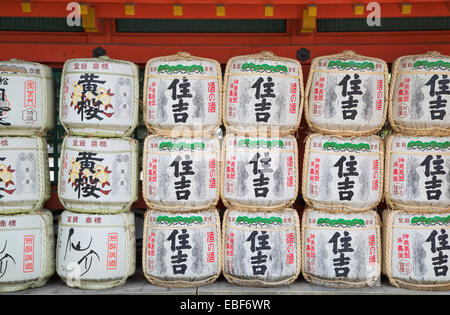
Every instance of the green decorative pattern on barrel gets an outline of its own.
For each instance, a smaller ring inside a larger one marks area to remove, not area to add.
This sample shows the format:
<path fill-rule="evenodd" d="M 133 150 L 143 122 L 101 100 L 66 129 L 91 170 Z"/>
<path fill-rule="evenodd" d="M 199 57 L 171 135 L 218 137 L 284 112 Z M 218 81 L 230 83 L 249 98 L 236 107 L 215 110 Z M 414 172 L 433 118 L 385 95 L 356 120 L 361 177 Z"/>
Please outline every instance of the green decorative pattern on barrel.
<path fill-rule="evenodd" d="M 172 151 L 177 150 L 190 150 L 201 149 L 201 150 L 205 149 L 206 145 L 202 142 L 197 142 L 189 143 L 183 142 L 175 143 L 168 141 L 170 142 L 161 142 L 159 145 L 159 149 L 162 150 L 168 150 Z"/>
<path fill-rule="evenodd" d="M 343 226 L 354 227 L 360 227 L 365 226 L 365 221 L 362 219 L 356 219 L 348 220 L 340 218 L 338 219 L 320 218 L 316 221 L 318 225 L 333 226 L 333 227 L 338 226 L 345 227 Z"/>
<path fill-rule="evenodd" d="M 322 145 L 324 150 L 343 151 L 370 151 L 370 145 L 367 143 L 359 143 L 355 144 L 347 142 L 345 143 L 330 142 L 326 142 Z"/>
<path fill-rule="evenodd" d="M 407 147 L 408 149 L 412 149 L 416 148 L 421 150 L 430 149 L 434 149 L 445 150 L 449 148 L 450 148 L 450 141 L 441 142 L 433 141 L 428 142 L 416 141 L 412 141 L 408 142 Z"/>
<path fill-rule="evenodd" d="M 261 139 L 257 140 L 245 139 L 241 139 L 240 141 L 239 139 L 237 146 L 240 147 L 266 147 L 270 148 L 275 147 L 283 148 L 285 143 L 281 140 L 267 140 Z"/>
<path fill-rule="evenodd" d="M 420 216 L 418 217 L 413 217 L 411 220 L 411 224 L 416 225 L 434 225 L 438 224 L 440 225 L 445 224 L 449 224 L 450 220 L 450 215 L 446 217 L 437 216 L 431 217 Z"/>
<path fill-rule="evenodd" d="M 166 64 L 158 66 L 157 72 L 162 73 L 171 73 L 169 74 L 178 73 L 201 73 L 205 72 L 204 68 L 200 65 L 193 65 L 187 66 L 180 64 L 172 66 L 171 66 L 167 64 Z"/>
<path fill-rule="evenodd" d="M 200 216 L 192 216 L 188 217 L 178 216 L 173 217 L 165 216 L 158 216 L 156 222 L 159 223 L 175 224 L 180 223 L 188 224 L 199 223 L 203 223 L 203 218 Z"/>
<path fill-rule="evenodd" d="M 435 69 L 439 69 L 450 70 L 450 62 L 446 62 L 441 60 L 435 61 L 419 60 L 415 62 L 414 61 L 413 68 L 422 68 Z"/>
<path fill-rule="evenodd" d="M 335 68 L 348 69 L 373 70 L 376 68 L 375 67 L 374 63 L 370 62 L 366 62 L 346 61 L 348 62 L 337 60 L 331 61 L 330 60 L 327 66 L 329 67 L 327 68 Z"/>
<path fill-rule="evenodd" d="M 266 72 L 271 72 L 288 73 L 288 69 L 286 66 L 282 65 L 275 65 L 261 64 L 247 63 L 243 63 L 240 70 L 245 71 Z"/>
<path fill-rule="evenodd" d="M 249 224 L 247 225 L 256 224 L 264 224 L 268 225 L 273 224 L 282 224 L 283 222 L 282 218 L 280 217 L 276 217 L 264 218 L 259 216 L 253 218 L 245 216 L 238 216 L 236 220 L 237 225 L 238 224 Z"/>

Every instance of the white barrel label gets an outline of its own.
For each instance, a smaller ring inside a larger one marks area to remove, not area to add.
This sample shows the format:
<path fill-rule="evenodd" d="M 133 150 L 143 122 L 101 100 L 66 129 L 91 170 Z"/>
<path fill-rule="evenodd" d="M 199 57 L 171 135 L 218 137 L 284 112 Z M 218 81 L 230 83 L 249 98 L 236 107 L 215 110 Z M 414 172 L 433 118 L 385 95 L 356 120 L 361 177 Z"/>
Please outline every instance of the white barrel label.
<path fill-rule="evenodd" d="M 57 273 L 71 286 L 80 286 L 80 281 L 97 280 L 109 281 L 113 279 L 124 279 L 134 272 L 135 256 L 134 214 L 130 212 L 121 214 L 109 215 L 76 213 L 68 211 L 63 211 L 59 223 L 57 250 Z"/>
<path fill-rule="evenodd" d="M 385 113 L 386 80 L 385 76 L 386 64 L 380 61 L 372 60 L 333 59 L 332 57 L 319 57 L 315 63 L 315 68 L 311 69 L 309 97 L 308 102 L 308 118 L 311 125 L 321 130 L 336 133 L 343 131 L 355 133 L 367 133 L 381 128 L 384 123 Z"/>
<path fill-rule="evenodd" d="M 128 62 L 94 58 L 92 59 L 74 59 L 66 62 L 62 76 L 61 113 L 61 121 L 66 128 L 70 129 L 72 134 L 85 135 L 90 134 L 110 136 L 124 136 L 129 135 L 136 125 L 138 116 L 137 103 L 138 94 L 137 85 L 137 67 L 133 64 Z"/>
<path fill-rule="evenodd" d="M 376 212 L 372 211 L 357 213 L 331 213 L 311 210 L 304 213 L 303 238 L 303 246 L 304 258 L 303 270 L 313 283 L 331 282 L 339 280 L 363 284 L 372 284 L 380 274 L 381 256 L 380 232 L 380 228 Z"/>
<path fill-rule="evenodd" d="M 297 143 L 295 138 L 290 136 L 278 138 L 270 137 L 248 137 L 229 135 L 224 138 L 225 162 L 224 160 L 222 195 L 226 202 L 242 206 L 282 207 L 293 202 L 297 196 L 298 174 L 297 164 L 298 162 Z"/>
<path fill-rule="evenodd" d="M 405 56 L 396 61 L 397 71 L 395 78 L 392 99 L 392 112 L 394 122 L 402 127 L 411 129 L 408 132 L 413 134 L 415 129 L 428 129 L 435 128 L 450 129 L 449 111 L 450 93 L 450 57 L 440 56 L 436 57 L 426 56 Z"/>
<path fill-rule="evenodd" d="M 64 139 L 61 157 L 61 162 L 59 188 L 59 196 L 68 209 L 88 212 L 93 209 L 105 211 L 126 211 L 137 198 L 137 166 L 136 141 L 132 139 L 117 139 L 70 137 Z"/>
<path fill-rule="evenodd" d="M 418 208 L 427 207 L 443 209 L 447 209 L 450 205 L 450 137 L 431 137 L 397 136 L 390 136 L 388 140 L 387 157 L 390 168 L 386 178 L 387 184 L 385 189 L 389 189 L 389 202 L 397 206 Z"/>
<path fill-rule="evenodd" d="M 220 272 L 219 268 L 220 256 L 219 248 L 220 244 L 220 220 L 216 209 L 188 214 L 180 213 L 171 213 L 156 211 L 149 211 L 146 216 L 145 223 L 145 231 L 144 250 L 145 264 L 144 271 L 153 281 L 167 283 L 181 281 L 201 282 L 210 280 L 217 277 Z"/>
<path fill-rule="evenodd" d="M 393 216 L 389 221 L 388 229 L 392 232 L 392 236 L 391 243 L 387 244 L 390 255 L 392 275 L 393 279 L 398 279 L 419 284 L 421 282 L 450 283 L 450 275 L 448 259 L 450 252 L 449 233 L 450 235 L 450 213 L 428 213 L 396 211 L 389 215 Z"/>
<path fill-rule="evenodd" d="M 220 66 L 216 61 L 205 59 L 186 60 L 181 57 L 177 60 L 166 60 L 162 57 L 148 62 L 146 71 L 145 110 L 145 122 L 152 128 L 169 131 L 177 127 L 184 127 L 191 129 L 200 130 L 204 129 L 211 130 L 218 128 L 220 123 L 221 101 L 221 71 Z"/>
<path fill-rule="evenodd" d="M 233 282 L 261 281 L 267 284 L 288 282 L 296 278 L 299 272 L 300 260 L 298 247 L 299 243 L 299 227 L 298 216 L 295 210 L 289 209 L 271 212 L 249 212 L 231 209 L 225 214 L 223 225 L 225 239 L 223 240 L 225 253 L 224 270 L 225 276 Z"/>
<path fill-rule="evenodd" d="M 54 103 L 53 90 L 53 80 L 50 68 L 36 63 L 22 62 L 17 61 L 11 62 L 5 61 L 0 63 L 0 132 L 6 134 L 22 134 L 24 130 L 29 130 L 40 131 L 48 129 L 50 125 L 54 123 L 53 114 Z"/>
<path fill-rule="evenodd" d="M 383 144 L 382 139 L 376 136 L 353 138 L 341 138 L 314 134 L 307 140 L 303 170 L 304 174 L 303 193 L 308 204 L 314 207 L 329 208 L 345 208 L 359 210 L 373 208 L 378 204 L 382 197 L 383 173 Z"/>
<path fill-rule="evenodd" d="M 163 209 L 174 208 L 204 208 L 213 205 L 217 202 L 219 192 L 218 173 L 219 167 L 220 149 L 218 140 L 213 138 L 171 138 L 155 136 L 150 136 L 146 138 L 144 153 L 144 195 L 149 205 Z"/>
<path fill-rule="evenodd" d="M 294 130 L 298 125 L 302 112 L 302 95 L 303 89 L 300 78 L 302 74 L 301 67 L 297 61 L 284 58 L 279 60 L 273 60 L 260 58 L 256 56 L 244 56 L 232 58 L 227 65 L 227 70 L 225 102 L 225 124 L 236 130 L 245 131 L 263 126 L 269 127 L 278 126 L 281 132 Z"/>

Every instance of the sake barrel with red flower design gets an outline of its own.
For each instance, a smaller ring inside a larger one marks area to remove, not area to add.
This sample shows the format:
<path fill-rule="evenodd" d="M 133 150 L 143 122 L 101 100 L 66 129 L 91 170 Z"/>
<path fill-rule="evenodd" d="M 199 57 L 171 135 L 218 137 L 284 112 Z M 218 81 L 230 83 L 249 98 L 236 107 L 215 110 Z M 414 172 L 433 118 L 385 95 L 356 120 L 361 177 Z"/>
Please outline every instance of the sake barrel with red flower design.
<path fill-rule="evenodd" d="M 0 135 L 30 135 L 37 134 L 44 135 L 49 129 L 53 128 L 55 123 L 54 114 L 55 107 L 54 102 L 53 76 L 51 68 L 45 65 L 38 63 L 12 59 L 8 61 L 0 61 Z"/>
<path fill-rule="evenodd" d="M 203 209 L 217 205 L 219 197 L 219 179 L 220 145 L 218 139 L 211 137 L 192 138 L 184 137 L 174 138 L 151 135 L 146 138 L 144 145 L 143 172 L 143 193 L 144 199 L 149 207 L 154 209 L 184 211 Z"/>
<path fill-rule="evenodd" d="M 47 210 L 40 210 L 35 212 L 23 214 L 5 215 L 0 215 L 0 250 L 1 256 L 0 267 L 0 292 L 9 292 L 23 290 L 30 288 L 40 287 L 46 284 L 49 278 L 54 274 L 55 268 L 55 240 L 53 226 L 53 216 L 51 212 Z"/>
<path fill-rule="evenodd" d="M 71 287 L 86 289 L 106 289 L 125 284 L 127 278 L 135 273 L 136 257 L 135 218 L 133 212 L 114 214 L 93 214 L 77 213 L 66 210 L 62 212 L 58 222 L 58 239 L 56 249 L 56 272 L 66 284 Z"/>
<path fill-rule="evenodd" d="M 415 290 L 439 291 L 450 290 L 450 274 L 449 265 L 450 245 L 449 241 L 450 231 L 450 211 L 439 212 L 429 209 L 425 211 L 420 209 L 412 209 L 410 210 L 384 210 L 383 215 L 383 273 L 387 275 L 391 284 L 395 286 Z"/>
<path fill-rule="evenodd" d="M 417 135 L 444 136 L 450 134 L 450 56 L 446 56 L 434 51 L 424 54 L 403 56 L 395 60 L 392 67 L 392 77 L 389 98 L 389 112 L 388 116 L 390 123 L 397 132 L 407 135 Z"/>
<path fill-rule="evenodd" d="M 300 224 L 297 211 L 291 208 L 286 208 L 275 211 L 246 211 L 236 208 L 230 208 L 225 212 L 222 225 L 224 258 L 223 263 L 223 274 L 230 283 L 246 286 L 263 287 L 270 287 L 288 285 L 295 281 L 300 274 L 301 260 L 300 233 Z"/>
<path fill-rule="evenodd" d="M 315 132 L 323 134 L 331 134 L 345 136 L 357 136 L 374 134 L 382 128 L 386 119 L 388 88 L 388 67 L 385 61 L 370 57 L 362 56 L 352 51 L 345 51 L 338 54 L 313 58 L 305 91 L 305 118 L 310 128 Z"/>
<path fill-rule="evenodd" d="M 60 102 L 60 119 L 61 123 L 69 134 L 76 135 L 106 137 L 129 137 L 137 125 L 139 108 L 138 67 L 131 62 L 112 59 L 104 56 L 97 58 L 75 59 L 67 60 L 64 65 L 61 79 Z"/>
<path fill-rule="evenodd" d="M 398 134 L 388 135 L 386 140 L 385 187 L 385 198 L 388 205 L 394 209 L 423 209 L 448 210 L 450 206 L 450 137 L 406 136 Z"/>
<path fill-rule="evenodd" d="M 266 51 L 257 54 L 237 56 L 230 59 L 227 63 L 224 79 L 224 105 L 223 120 L 225 127 L 233 132 L 249 134 L 261 128 L 268 128 L 272 134 L 281 135 L 291 134 L 296 130 L 300 123 L 303 110 L 303 78 L 301 65 L 298 60 L 276 56 L 271 52 Z"/>
<path fill-rule="evenodd" d="M 222 101 L 222 78 L 221 65 L 215 60 L 191 55 L 185 52 L 178 52 L 177 54 L 150 59 L 146 65 L 144 83 L 144 100 L 143 113 L 144 121 L 148 129 L 154 133 L 167 136 L 175 136 L 191 134 L 200 136 L 213 134 L 219 127 L 221 123 Z"/>
<path fill-rule="evenodd" d="M 47 152 L 47 143 L 45 139 L 37 136 L 32 136 L 28 137 L 0 137 L 0 214 L 20 213 L 40 210 L 45 202 L 50 196 L 49 162 Z"/>
<path fill-rule="evenodd" d="M 215 209 L 194 212 L 150 210 L 146 212 L 144 222 L 142 263 L 145 277 L 153 284 L 168 287 L 196 287 L 214 282 L 218 277 L 221 271 L 222 247 L 219 212 Z"/>
<path fill-rule="evenodd" d="M 303 161 L 302 186 L 302 195 L 308 205 L 314 208 L 359 211 L 372 209 L 377 206 L 383 196 L 384 142 L 379 136 L 350 137 L 343 137 L 312 134 L 307 138 L 305 146 L 305 157 Z"/>
<path fill-rule="evenodd" d="M 357 213 L 341 212 L 332 212 L 324 210 L 317 210 L 310 208 L 303 213 L 302 224 L 302 274 L 308 282 L 324 286 L 342 288 L 373 286 L 380 276 L 381 272 L 381 247 L 380 220 L 378 214 L 371 210 Z"/>
<path fill-rule="evenodd" d="M 138 199 L 137 189 L 138 191 L 137 141 L 130 138 L 90 138 L 67 136 L 63 141 L 60 159 L 58 190 L 59 199 L 66 209 L 77 212 L 114 213 L 129 211 L 132 204 Z"/>

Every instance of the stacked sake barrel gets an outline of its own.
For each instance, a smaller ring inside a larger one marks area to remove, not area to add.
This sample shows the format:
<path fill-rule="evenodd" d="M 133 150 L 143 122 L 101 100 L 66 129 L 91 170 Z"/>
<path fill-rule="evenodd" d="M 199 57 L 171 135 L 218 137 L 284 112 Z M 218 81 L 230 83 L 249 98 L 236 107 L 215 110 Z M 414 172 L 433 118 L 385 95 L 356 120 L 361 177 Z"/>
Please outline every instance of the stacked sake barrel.
<path fill-rule="evenodd" d="M 389 97 L 389 121 L 396 133 L 388 136 L 386 140 L 386 154 L 385 199 L 390 209 L 383 212 L 383 271 L 388 277 L 392 285 L 405 288 L 423 290 L 450 290 L 450 274 L 448 260 L 450 249 L 448 238 L 450 231 L 450 117 L 447 105 L 450 101 L 450 56 L 444 56 L 437 52 L 429 52 L 425 54 L 399 57 L 393 64 L 391 85 Z"/>
<path fill-rule="evenodd" d="M 305 118 L 312 132 L 306 139 L 302 178 L 302 195 L 308 207 L 302 217 L 302 274 L 307 281 L 318 285 L 341 288 L 372 286 L 381 274 L 381 250 L 380 219 L 376 211 L 376 207 L 382 199 L 384 162 L 384 147 L 382 139 L 375 134 L 384 126 L 387 108 L 388 65 L 382 60 L 359 55 L 352 51 L 345 51 L 338 54 L 314 58 L 312 62 L 305 93 Z"/>
<path fill-rule="evenodd" d="M 47 131 L 54 126 L 54 109 L 53 82 L 52 70 L 47 66 L 37 63 L 12 59 L 0 62 L 0 253 L 0 292 L 10 292 L 43 286 L 54 273 L 54 248 L 53 217 L 51 211 L 43 209 L 44 202 L 50 197 L 50 185 L 46 136 Z"/>
<path fill-rule="evenodd" d="M 299 182 L 297 141 L 293 135 L 299 124 L 303 108 L 303 82 L 301 64 L 295 60 L 276 56 L 269 52 L 263 52 L 258 54 L 233 57 L 228 61 L 224 78 L 224 102 L 223 121 L 227 133 L 222 142 L 221 193 L 222 200 L 227 209 L 224 215 L 222 228 L 223 256 L 223 274 L 230 283 L 247 286 L 270 287 L 291 284 L 300 274 L 300 224 L 297 211 L 290 207 L 297 197 Z"/>
<path fill-rule="evenodd" d="M 58 196 L 65 209 L 59 218 L 56 257 L 57 273 L 68 286 L 86 289 L 104 289 L 125 284 L 127 278 L 134 273 L 136 261 L 135 252 L 135 219 L 131 207 L 138 197 L 138 142 L 130 137 L 138 122 L 139 104 L 138 67 L 131 62 L 111 59 L 105 56 L 97 58 L 71 59 L 66 61 L 62 72 L 60 96 L 60 120 L 67 133 L 62 143 L 58 182 Z"/>
<path fill-rule="evenodd" d="M 180 52 L 174 55 L 160 57 L 149 60 L 146 65 L 144 83 L 144 121 L 151 134 L 146 137 L 144 145 L 142 194 L 148 207 L 144 220 L 142 262 L 144 275 L 152 284 L 167 287 L 195 287 L 214 282 L 221 272 L 221 230 L 219 213 L 216 207 L 219 200 L 219 186 L 220 140 L 215 136 L 221 124 L 222 104 L 221 100 L 222 76 L 220 65 L 217 61 Z"/>

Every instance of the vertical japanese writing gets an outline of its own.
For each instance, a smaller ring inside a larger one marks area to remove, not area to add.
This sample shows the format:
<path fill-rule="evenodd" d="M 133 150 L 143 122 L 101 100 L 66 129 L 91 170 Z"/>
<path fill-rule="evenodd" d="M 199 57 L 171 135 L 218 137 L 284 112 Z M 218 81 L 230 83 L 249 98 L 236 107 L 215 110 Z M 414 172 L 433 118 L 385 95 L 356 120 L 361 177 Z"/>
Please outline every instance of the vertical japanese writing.
<path fill-rule="evenodd" d="M 190 83 L 187 78 L 183 77 L 181 84 L 179 79 L 174 79 L 169 86 L 168 89 L 171 90 L 171 96 L 172 100 L 177 102 L 172 105 L 172 110 L 175 123 L 186 123 L 189 116 L 187 112 L 189 105 L 185 100 L 194 97 L 190 92 Z M 178 88 L 179 94 L 176 93 Z"/>
<path fill-rule="evenodd" d="M 179 180 L 175 182 L 176 196 L 177 200 L 188 200 L 191 193 L 190 188 L 191 181 L 188 177 L 195 175 L 195 173 L 192 166 L 193 162 L 190 156 L 186 155 L 183 161 L 181 156 L 177 156 L 174 160 L 169 166 L 174 168 L 174 176 Z M 181 170 L 180 167 L 180 161 L 181 163 Z"/>
<path fill-rule="evenodd" d="M 448 255 L 444 255 L 443 251 L 450 250 L 450 247 L 448 241 L 448 235 L 445 229 L 441 229 L 439 232 L 435 230 L 432 231 L 426 241 L 430 243 L 430 248 L 432 253 L 438 255 L 432 258 L 432 263 L 436 277 L 441 276 L 446 276 L 448 271 Z"/>
<path fill-rule="evenodd" d="M 332 251 L 334 255 L 339 257 L 333 258 L 333 263 L 336 277 L 347 277 L 350 271 L 349 264 L 350 266 L 350 257 L 346 257 L 345 254 L 355 251 L 351 246 L 351 241 L 352 239 L 350 234 L 345 230 L 342 237 L 340 232 L 336 232 L 328 242 L 333 245 Z"/>
<path fill-rule="evenodd" d="M 1 89 L 0 87 L 0 125 L 8 126 L 12 124 L 4 120 L 7 118 L 4 116 L 7 112 L 11 110 L 10 105 L 6 96 L 6 89 L 2 87 Z M 0 78 L 0 85 L 8 85 L 8 78 Z"/>
<path fill-rule="evenodd" d="M 436 99 L 429 101 L 430 114 L 432 120 L 443 120 L 446 114 L 447 99 L 442 97 L 446 95 L 450 95 L 450 80 L 447 75 L 442 75 L 442 79 L 438 80 L 440 75 L 434 74 L 430 79 L 425 85 L 430 87 L 429 96 Z M 437 88 L 435 87 L 437 82 Z"/>
<path fill-rule="evenodd" d="M 258 151 L 249 162 L 249 164 L 253 164 L 253 169 L 252 171 L 254 175 L 258 175 L 253 179 L 253 182 L 255 197 L 266 197 L 269 191 L 268 187 L 270 178 L 265 176 L 266 173 L 273 173 L 273 168 L 272 170 L 270 164 L 272 159 L 269 157 L 269 153 L 267 152 L 264 153 L 264 157 L 260 158 L 262 157 Z M 260 164 L 261 168 L 258 168 Z"/>
<path fill-rule="evenodd" d="M 214 252 L 215 245 L 214 247 L 215 237 L 214 232 L 210 231 L 212 232 L 207 232 L 207 240 L 206 238 L 207 244 L 207 263 L 211 263 L 215 262 L 215 250 Z"/>
<path fill-rule="evenodd" d="M 272 103 L 269 102 L 268 99 L 277 97 L 274 93 L 274 89 L 273 88 L 275 84 L 271 76 L 267 77 L 267 82 L 263 83 L 264 79 L 260 76 L 257 80 L 251 87 L 255 89 L 255 97 L 259 102 L 255 104 L 255 110 L 256 122 L 265 122 L 267 123 L 270 117 L 270 111 Z M 263 93 L 260 91 L 263 90 Z"/>
<path fill-rule="evenodd" d="M 352 81 L 351 76 L 347 74 L 338 85 L 342 87 L 342 96 L 348 98 L 341 102 L 342 106 L 342 112 L 344 120 L 355 120 L 357 113 L 356 107 L 358 106 L 359 100 L 353 97 L 356 95 L 362 95 L 363 93 L 360 86 L 361 80 L 358 74 L 354 74 Z M 350 83 L 350 89 L 347 87 Z"/>
<path fill-rule="evenodd" d="M 26 273 L 33 272 L 34 270 L 34 235 L 25 235 L 24 238 L 24 251 L 23 268 L 23 272 Z"/>
<path fill-rule="evenodd" d="M 189 245 L 189 239 L 190 235 L 188 234 L 186 229 L 182 229 L 181 233 L 177 230 L 173 230 L 166 240 L 171 242 L 170 248 L 173 253 L 177 253 L 171 257 L 171 259 L 173 274 L 185 274 L 187 267 L 186 263 L 188 259 L 188 254 L 183 252 L 183 250 L 191 249 L 191 245 Z"/>
<path fill-rule="evenodd" d="M 359 174 L 356 170 L 357 160 L 356 162 L 355 156 L 351 155 L 347 161 L 347 157 L 343 156 L 338 160 L 334 166 L 338 168 L 338 177 L 343 178 L 344 176 L 344 181 L 338 182 L 339 198 L 341 200 L 351 201 L 354 194 L 352 190 L 354 187 L 355 181 L 351 180 L 350 181 L 350 177 L 359 176 Z M 345 163 L 345 173 L 344 170 L 344 161 Z"/>
<path fill-rule="evenodd" d="M 420 165 L 424 167 L 425 169 L 424 173 L 427 178 L 432 178 L 424 182 L 428 201 L 429 200 L 439 200 L 443 192 L 440 189 L 442 185 L 442 179 L 438 179 L 437 175 L 445 175 L 444 166 L 443 168 L 444 161 L 441 155 L 436 155 L 436 159 L 435 157 L 434 160 L 432 155 L 428 155 Z M 431 163 L 432 165 L 432 171 L 431 168 Z"/>
<path fill-rule="evenodd" d="M 80 277 L 89 272 L 92 266 L 95 256 L 99 262 L 100 258 L 97 252 L 91 249 L 92 241 L 92 237 L 90 237 L 90 240 L 87 246 L 83 247 L 81 244 L 81 241 L 76 241 L 72 242 L 72 238 L 75 233 L 74 228 L 70 228 L 66 242 L 65 252 L 64 259 L 65 261 L 67 253 L 73 250 L 82 254 L 87 253 L 79 259 L 77 263 L 80 267 L 83 273 L 79 275 Z"/>
<path fill-rule="evenodd" d="M 0 252 L 0 279 L 5 275 L 8 269 L 8 266 L 10 262 L 14 263 L 15 266 L 16 262 L 14 258 L 6 251 L 7 249 L 7 240 L 5 240 L 5 244 L 3 248 Z"/>
<path fill-rule="evenodd" d="M 263 251 L 271 250 L 273 248 L 269 244 L 269 234 L 267 234 L 267 231 L 261 231 L 260 233 L 257 231 L 252 231 L 250 235 L 246 240 L 246 242 L 250 242 L 250 249 L 252 253 L 256 252 L 256 256 L 251 256 L 251 262 L 253 273 L 253 275 L 265 275 L 267 268 L 266 264 L 268 256 L 263 253 Z M 258 242 L 256 245 L 256 238 Z"/>

